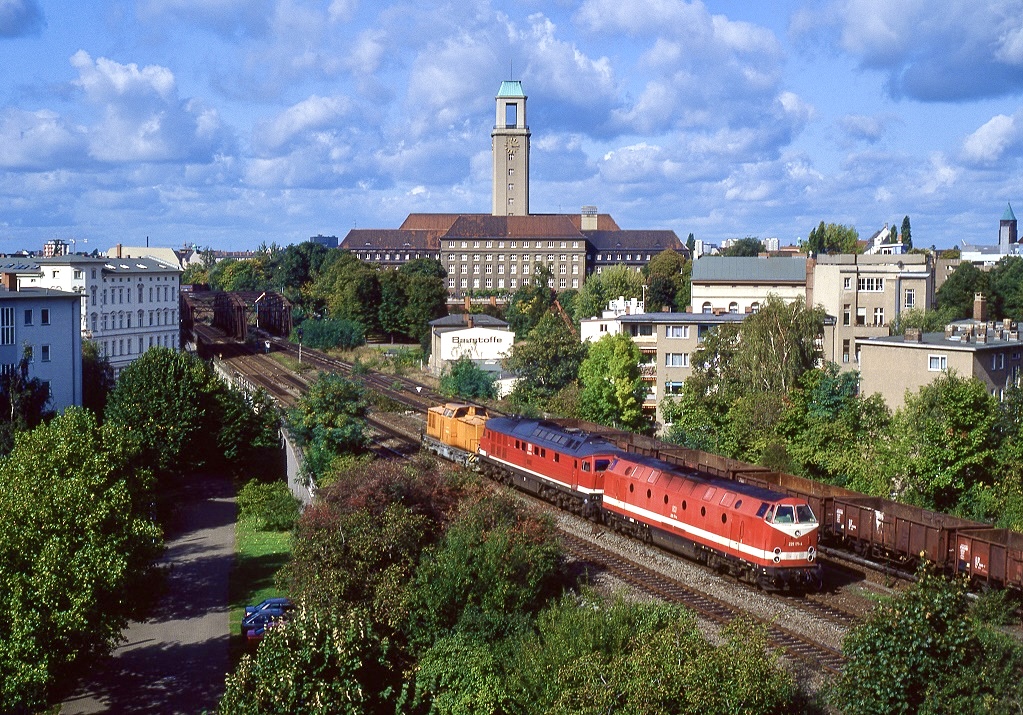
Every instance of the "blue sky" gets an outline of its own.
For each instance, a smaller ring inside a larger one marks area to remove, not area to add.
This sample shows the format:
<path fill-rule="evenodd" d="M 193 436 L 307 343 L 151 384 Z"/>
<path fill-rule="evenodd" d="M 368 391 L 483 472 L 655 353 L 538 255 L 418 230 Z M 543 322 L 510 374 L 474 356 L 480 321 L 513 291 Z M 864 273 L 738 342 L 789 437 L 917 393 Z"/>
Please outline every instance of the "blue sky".
<path fill-rule="evenodd" d="M 411 211 L 486 212 L 490 210 L 490 138 L 496 90 L 513 73 L 526 90 L 532 139 L 530 204 L 533 212 L 571 212 L 595 204 L 625 228 L 668 228 L 713 242 L 749 235 L 795 241 L 821 220 L 853 225 L 863 237 L 909 214 L 916 245 L 996 242 L 998 221 L 1009 201 L 1023 211 L 1023 0 L 869 0 L 688 3 L 676 0 L 478 1 L 256 0 L 0 0 L 0 252 L 38 248 L 49 238 L 75 239 L 78 250 L 142 243 L 245 249 L 272 242 L 285 245 L 318 233 L 344 236 L 350 228 L 395 227 Z"/>

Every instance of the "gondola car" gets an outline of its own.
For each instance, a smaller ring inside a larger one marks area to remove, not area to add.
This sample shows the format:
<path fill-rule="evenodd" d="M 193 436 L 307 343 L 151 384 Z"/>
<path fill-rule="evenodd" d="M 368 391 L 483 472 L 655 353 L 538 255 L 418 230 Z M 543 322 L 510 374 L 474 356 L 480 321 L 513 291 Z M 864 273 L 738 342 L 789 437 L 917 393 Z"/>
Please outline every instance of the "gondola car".
<path fill-rule="evenodd" d="M 624 453 L 611 463 L 605 473 L 603 507 L 606 522 L 617 529 L 676 552 L 769 590 L 820 589 L 822 576 L 820 565 L 815 562 L 818 542 L 818 522 L 807 501 L 763 488 L 711 477 L 650 457 Z"/>
<path fill-rule="evenodd" d="M 599 518 L 604 486 L 604 471 L 620 451 L 604 439 L 576 430 L 566 429 L 547 421 L 517 417 L 495 417 L 487 420 L 478 446 L 479 468 L 487 476 L 537 495 L 565 509 L 589 518 Z"/>

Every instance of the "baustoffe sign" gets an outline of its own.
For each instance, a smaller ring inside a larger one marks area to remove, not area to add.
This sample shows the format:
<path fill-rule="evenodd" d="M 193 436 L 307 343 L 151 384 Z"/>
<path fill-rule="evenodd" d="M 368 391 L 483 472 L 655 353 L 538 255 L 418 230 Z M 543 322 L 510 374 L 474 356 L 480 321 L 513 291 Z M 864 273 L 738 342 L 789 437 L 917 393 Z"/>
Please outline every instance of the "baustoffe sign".
<path fill-rule="evenodd" d="M 453 361 L 464 355 L 475 360 L 497 360 L 506 357 L 513 343 L 514 333 L 510 331 L 497 330 L 488 328 L 469 328 L 465 329 L 446 332 L 440 335 L 440 355 L 442 360 Z"/>

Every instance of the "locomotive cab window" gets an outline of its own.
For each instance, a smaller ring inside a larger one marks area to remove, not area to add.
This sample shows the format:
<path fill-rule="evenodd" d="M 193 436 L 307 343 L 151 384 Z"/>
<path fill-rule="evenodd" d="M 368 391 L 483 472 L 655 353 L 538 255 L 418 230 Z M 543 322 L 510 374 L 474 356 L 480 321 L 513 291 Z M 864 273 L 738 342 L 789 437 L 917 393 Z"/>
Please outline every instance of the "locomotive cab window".
<path fill-rule="evenodd" d="M 582 471 L 586 472 L 590 472 L 591 470 L 590 462 L 584 461 L 581 467 Z"/>
<path fill-rule="evenodd" d="M 611 461 L 607 459 L 596 459 L 595 462 L 595 471 L 601 472 L 607 470 Z"/>
<path fill-rule="evenodd" d="M 818 523 L 809 505 L 797 505 L 796 510 L 797 521 L 801 524 L 814 523 Z"/>
<path fill-rule="evenodd" d="M 795 520 L 794 515 L 794 507 L 786 505 L 781 505 L 776 508 L 774 518 L 774 523 L 794 523 Z"/>
<path fill-rule="evenodd" d="M 768 510 L 769 504 L 765 502 L 762 502 L 757 512 L 756 513 L 756 517 L 760 518 L 764 517 Z"/>

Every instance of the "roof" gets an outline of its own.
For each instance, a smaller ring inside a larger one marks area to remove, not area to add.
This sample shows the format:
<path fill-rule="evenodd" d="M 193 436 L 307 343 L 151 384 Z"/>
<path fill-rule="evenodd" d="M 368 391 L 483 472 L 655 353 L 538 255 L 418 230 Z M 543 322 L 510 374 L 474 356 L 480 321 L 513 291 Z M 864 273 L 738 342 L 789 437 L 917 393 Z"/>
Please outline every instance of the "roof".
<path fill-rule="evenodd" d="M 1023 340 L 1015 340 L 1001 339 L 997 331 L 987 331 L 987 342 L 977 342 L 975 335 L 968 341 L 964 341 L 961 332 L 951 338 L 947 338 L 943 332 L 923 333 L 920 342 L 913 340 L 906 340 L 904 335 L 875 337 L 867 339 L 857 339 L 857 346 L 866 345 L 878 345 L 897 346 L 912 349 L 930 349 L 939 348 L 948 350 L 972 352 L 984 351 L 1009 347 L 1023 347 Z"/>
<path fill-rule="evenodd" d="M 48 258 L 36 258 L 29 270 L 47 266 L 86 266 L 101 267 L 106 274 L 150 272 L 148 273 L 170 273 L 181 274 L 181 269 L 176 265 L 171 265 L 151 257 L 141 258 L 120 258 L 101 257 L 97 258 L 73 255 Z"/>
<path fill-rule="evenodd" d="M 384 229 L 351 229 L 342 241 L 339 247 L 346 250 L 372 249 L 381 250 L 439 250 L 439 243 L 435 232 L 422 230 Z"/>
<path fill-rule="evenodd" d="M 692 270 L 692 282 L 717 282 L 796 283 L 805 284 L 807 261 L 805 257 L 772 257 L 768 258 L 748 257 L 704 256 L 694 262 Z"/>
<path fill-rule="evenodd" d="M 442 233 L 446 232 L 459 217 L 466 214 L 452 213 L 410 213 L 406 218 L 399 228 L 407 230 L 421 230 L 438 231 Z"/>
<path fill-rule="evenodd" d="M 1015 221 L 1017 220 L 1011 208 L 1011 204 L 1007 204 L 1007 208 L 1002 217 L 1000 221 Z"/>
<path fill-rule="evenodd" d="M 654 312 L 652 313 L 645 313 L 622 315 L 613 319 L 625 323 L 688 324 L 712 324 L 741 323 L 747 315 L 736 313 L 722 313 L 718 314 L 710 313 L 682 312 Z"/>
<path fill-rule="evenodd" d="M 500 328 L 507 328 L 509 324 L 506 322 L 495 317 L 485 314 L 462 314 L 456 313 L 428 322 L 431 327 L 438 328 L 459 327 L 457 328 L 467 327 L 471 317 L 473 327 Z"/>
<path fill-rule="evenodd" d="M 570 239 L 581 240 L 585 238 L 565 214 L 548 214 L 517 216 L 494 216 L 487 214 L 460 215 L 444 236 L 445 239 L 516 238 Z"/>
<path fill-rule="evenodd" d="M 537 445 L 546 447 L 563 454 L 584 458 L 595 455 L 618 455 L 621 450 L 610 442 L 598 436 L 577 430 L 563 427 L 552 422 L 518 417 L 492 417 L 487 423 L 487 428 L 494 432 L 513 435 Z"/>
<path fill-rule="evenodd" d="M 685 248 L 673 230 L 620 230 L 601 230 L 584 232 L 587 238 L 596 250 L 635 249 L 646 249 L 658 252 L 668 249 L 679 251 Z"/>
<path fill-rule="evenodd" d="M 502 81 L 497 97 L 513 97 L 518 98 L 520 97 L 525 98 L 521 85 L 521 81 L 511 80 Z"/>
<path fill-rule="evenodd" d="M 598 231 L 617 231 L 621 230 L 619 226 L 610 214 L 596 214 Z M 577 229 L 581 230 L 582 215 L 578 213 L 568 215 L 572 220 Z"/>
<path fill-rule="evenodd" d="M 83 294 L 66 291 L 62 291 L 48 288 L 34 287 L 22 287 L 15 291 L 9 291 L 0 287 L 0 300 L 30 300 L 63 299 L 81 300 Z"/>

